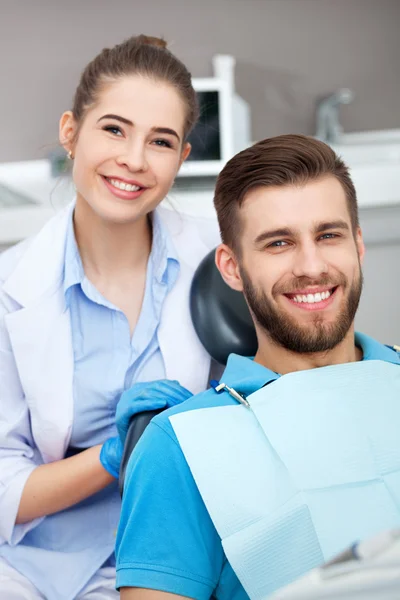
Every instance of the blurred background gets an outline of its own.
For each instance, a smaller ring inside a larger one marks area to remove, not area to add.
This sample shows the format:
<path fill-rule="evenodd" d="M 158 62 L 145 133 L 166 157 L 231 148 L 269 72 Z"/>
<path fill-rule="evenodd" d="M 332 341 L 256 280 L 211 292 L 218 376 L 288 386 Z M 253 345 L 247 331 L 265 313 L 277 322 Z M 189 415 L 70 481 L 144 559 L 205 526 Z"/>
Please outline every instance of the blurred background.
<path fill-rule="evenodd" d="M 303 133 L 317 136 L 331 144 L 349 164 L 359 196 L 361 221 L 366 241 L 365 288 L 357 326 L 386 343 L 400 343 L 399 297 L 400 285 L 400 0 L 167 0 L 67 0 L 2 0 L 0 10 L 0 250 L 36 232 L 59 207 L 73 196 L 73 186 L 58 174 L 64 158 L 58 147 L 58 121 L 62 112 L 70 108 L 82 68 L 101 50 L 139 32 L 166 38 L 170 49 L 185 62 L 203 93 L 203 129 L 197 129 L 198 153 L 170 196 L 181 209 L 200 216 L 213 216 L 212 196 L 216 173 L 231 154 L 255 141 L 284 133 Z M 217 91 L 214 109 L 209 101 Z"/>

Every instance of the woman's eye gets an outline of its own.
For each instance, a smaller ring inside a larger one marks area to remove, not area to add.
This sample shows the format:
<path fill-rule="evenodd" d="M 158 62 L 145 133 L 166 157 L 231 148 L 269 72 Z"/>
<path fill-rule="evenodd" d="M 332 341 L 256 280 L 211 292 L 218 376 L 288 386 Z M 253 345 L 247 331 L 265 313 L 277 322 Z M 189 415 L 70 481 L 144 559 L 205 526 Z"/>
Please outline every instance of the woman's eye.
<path fill-rule="evenodd" d="M 172 148 L 173 146 L 171 142 L 167 140 L 163 139 L 157 139 L 152 142 L 156 145 L 162 147 Z"/>
<path fill-rule="evenodd" d="M 104 130 L 109 132 L 115 135 L 119 135 L 120 136 L 122 135 L 122 131 L 120 128 L 120 127 L 113 125 L 108 125 L 104 127 Z"/>

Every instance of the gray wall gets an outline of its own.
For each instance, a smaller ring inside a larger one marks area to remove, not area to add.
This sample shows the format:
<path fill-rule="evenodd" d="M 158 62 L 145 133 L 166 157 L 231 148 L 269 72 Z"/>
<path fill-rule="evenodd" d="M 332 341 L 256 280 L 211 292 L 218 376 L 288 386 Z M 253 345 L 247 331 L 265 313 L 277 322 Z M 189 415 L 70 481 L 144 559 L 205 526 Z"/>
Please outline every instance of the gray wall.
<path fill-rule="evenodd" d="M 195 77 L 211 75 L 211 59 L 214 53 L 232 53 L 237 59 L 237 89 L 252 107 L 254 140 L 286 132 L 314 133 L 313 117 L 316 99 L 341 86 L 351 87 L 356 93 L 355 103 L 342 109 L 342 121 L 346 131 L 400 127 L 400 39 L 400 0 L 82 0 L 0 0 L 0 162 L 44 157 L 57 142 L 58 119 L 62 111 L 69 108 L 80 71 L 99 50 L 140 32 L 164 36 L 170 43 L 170 48 L 185 61 Z"/>
<path fill-rule="evenodd" d="M 364 288 L 356 320 L 356 328 L 374 337 L 384 343 L 400 345 L 400 205 L 390 207 L 372 208 L 360 210 L 360 221 L 366 245 L 366 253 L 363 267 L 364 281 Z"/>
<path fill-rule="evenodd" d="M 399 301 L 400 243 L 368 246 L 364 266 L 364 289 L 356 321 L 356 328 L 374 337 L 384 343 L 400 345 L 400 308 Z"/>

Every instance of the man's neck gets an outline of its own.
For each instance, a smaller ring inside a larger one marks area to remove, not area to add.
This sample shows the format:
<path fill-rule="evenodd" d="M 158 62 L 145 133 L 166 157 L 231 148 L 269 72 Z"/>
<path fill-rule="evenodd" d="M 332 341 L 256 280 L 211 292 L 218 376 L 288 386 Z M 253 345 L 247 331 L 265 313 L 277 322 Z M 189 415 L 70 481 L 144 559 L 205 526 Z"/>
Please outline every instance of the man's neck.
<path fill-rule="evenodd" d="M 258 363 L 273 371 L 283 375 L 292 372 L 311 369 L 330 365 L 341 364 L 362 360 L 363 355 L 362 350 L 355 345 L 354 338 L 354 327 L 351 327 L 345 338 L 334 348 L 325 352 L 313 353 L 299 353 L 293 352 L 275 343 L 267 336 L 263 333 L 259 334 L 258 338 L 259 342 L 259 348 L 254 360 Z"/>

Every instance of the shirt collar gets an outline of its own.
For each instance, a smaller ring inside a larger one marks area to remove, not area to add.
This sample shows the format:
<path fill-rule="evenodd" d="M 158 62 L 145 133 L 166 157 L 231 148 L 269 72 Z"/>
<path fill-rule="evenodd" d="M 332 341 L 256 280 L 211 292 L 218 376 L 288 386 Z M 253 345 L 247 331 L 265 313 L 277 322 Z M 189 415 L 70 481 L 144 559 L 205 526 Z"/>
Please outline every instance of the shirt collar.
<path fill-rule="evenodd" d="M 151 216 L 153 229 L 151 254 L 149 259 L 151 262 L 151 272 L 159 284 L 167 284 L 170 289 L 175 282 L 179 271 L 179 262 L 177 253 L 169 233 L 157 212 L 158 211 L 154 211 Z M 73 285 L 82 284 L 85 278 L 84 270 L 75 236 L 73 224 L 73 212 L 71 212 L 67 230 L 64 267 L 64 281 L 63 288 L 66 299 L 68 298 L 68 291 Z"/>
<path fill-rule="evenodd" d="M 76 241 L 73 224 L 73 211 L 72 211 L 69 218 L 66 240 L 64 266 L 64 275 L 63 288 L 65 297 L 67 298 L 68 290 L 73 286 L 77 284 L 81 284 L 85 276 L 83 267 L 78 247 Z"/>
<path fill-rule="evenodd" d="M 226 367 L 222 376 L 220 382 L 232 387 L 246 396 L 256 391 L 271 381 L 278 379 L 280 375 L 263 366 L 258 363 L 254 362 L 253 358 L 240 356 L 235 354 L 231 354 L 228 359 Z"/>
<path fill-rule="evenodd" d="M 157 212 L 155 210 L 151 215 L 153 232 L 152 236 L 153 242 L 150 257 L 152 264 L 152 273 L 158 283 L 167 284 L 169 288 L 173 285 L 177 277 L 179 269 L 179 262 L 177 253 L 170 235 Z"/>
<path fill-rule="evenodd" d="M 252 358 L 231 354 L 228 359 L 221 381 L 246 395 L 248 395 L 259 389 L 271 381 L 278 379 L 280 375 L 261 365 L 255 362 Z M 363 350 L 363 360 L 380 360 L 396 364 L 400 364 L 400 357 L 394 349 L 384 345 L 365 334 L 357 332 L 355 335 L 355 343 Z"/>
<path fill-rule="evenodd" d="M 362 333 L 356 332 L 355 335 L 355 339 L 356 345 L 360 347 L 363 352 L 363 360 L 381 360 L 386 362 L 390 362 L 394 364 L 400 364 L 400 358 L 397 352 L 393 348 L 389 347 Z"/>

